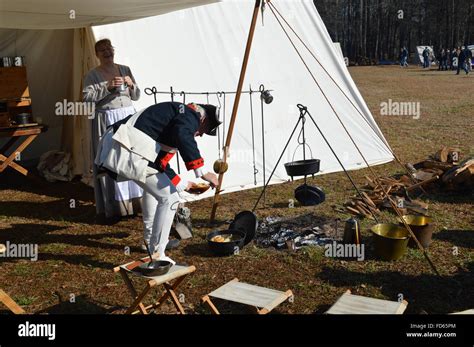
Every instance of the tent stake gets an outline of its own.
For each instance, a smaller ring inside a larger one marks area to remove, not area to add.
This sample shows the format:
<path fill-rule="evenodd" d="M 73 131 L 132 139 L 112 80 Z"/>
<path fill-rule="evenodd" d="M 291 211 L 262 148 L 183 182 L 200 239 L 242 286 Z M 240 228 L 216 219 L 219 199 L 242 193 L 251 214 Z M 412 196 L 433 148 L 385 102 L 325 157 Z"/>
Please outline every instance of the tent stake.
<path fill-rule="evenodd" d="M 228 132 L 225 144 L 223 150 L 223 160 L 225 164 L 227 162 L 228 154 L 229 149 L 232 137 L 233 131 L 238 109 L 241 94 L 242 90 L 250 53 L 253 38 L 254 34 L 260 6 L 261 0 L 255 0 L 255 4 L 251 23 L 246 46 L 245 52 L 235 98 L 234 102 L 233 109 Z M 220 194 L 223 181 L 224 173 L 219 173 L 219 183 L 216 189 L 214 197 L 213 205 L 210 218 L 210 223 L 214 222 L 219 200 L 219 194 Z"/>

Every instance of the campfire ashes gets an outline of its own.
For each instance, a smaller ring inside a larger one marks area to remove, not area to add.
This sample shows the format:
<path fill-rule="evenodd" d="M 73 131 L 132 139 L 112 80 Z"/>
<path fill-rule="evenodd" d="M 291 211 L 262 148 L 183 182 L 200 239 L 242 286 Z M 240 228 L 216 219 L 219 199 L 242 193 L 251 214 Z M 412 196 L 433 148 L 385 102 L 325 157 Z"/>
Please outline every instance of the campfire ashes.
<path fill-rule="evenodd" d="M 322 246 L 329 244 L 342 238 L 344 223 L 337 219 L 330 219 L 309 214 L 290 219 L 284 219 L 276 217 L 267 217 L 260 223 L 255 240 L 257 245 L 264 248 L 271 247 L 278 249 L 288 249 L 297 250 L 305 246 Z"/>

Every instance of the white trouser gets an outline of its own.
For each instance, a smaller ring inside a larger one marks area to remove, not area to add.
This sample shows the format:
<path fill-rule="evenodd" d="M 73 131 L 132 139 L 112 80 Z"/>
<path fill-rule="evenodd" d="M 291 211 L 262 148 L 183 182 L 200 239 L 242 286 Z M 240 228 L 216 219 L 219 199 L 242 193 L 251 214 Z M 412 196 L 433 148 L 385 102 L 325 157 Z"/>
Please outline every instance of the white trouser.
<path fill-rule="evenodd" d="M 166 259 L 165 250 L 167 244 L 169 240 L 169 236 L 172 225 L 179 203 L 179 195 L 177 191 L 166 174 L 162 173 L 158 173 L 147 177 L 146 183 L 135 181 L 144 189 L 142 204 L 142 208 L 144 227 L 144 238 L 147 242 L 152 253 L 158 253 L 160 259 Z"/>

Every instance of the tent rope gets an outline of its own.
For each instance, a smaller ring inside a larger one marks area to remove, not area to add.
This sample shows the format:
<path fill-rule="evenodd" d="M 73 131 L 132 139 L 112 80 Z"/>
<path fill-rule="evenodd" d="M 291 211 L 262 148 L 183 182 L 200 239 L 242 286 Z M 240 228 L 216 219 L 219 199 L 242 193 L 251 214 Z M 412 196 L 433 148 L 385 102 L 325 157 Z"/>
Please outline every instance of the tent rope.
<path fill-rule="evenodd" d="M 306 49 L 311 55 L 323 70 L 344 96 L 350 103 L 361 117 L 369 126 L 374 133 L 386 146 L 389 151 L 393 156 L 395 160 L 403 169 L 409 176 L 413 183 L 417 183 L 417 182 L 411 171 L 404 165 L 385 139 L 365 117 L 358 107 L 354 103 L 330 74 L 324 66 L 315 55 L 294 29 L 291 25 L 280 12 L 273 3 L 269 2 L 268 3 L 272 11 L 274 10 L 281 18 Z M 424 194 L 428 195 L 424 188 L 420 187 Z"/>
<path fill-rule="evenodd" d="M 263 168 L 263 182 L 267 181 L 266 180 L 266 152 L 265 141 L 265 137 L 264 106 L 263 94 L 265 90 L 265 87 L 262 83 L 259 87 L 260 96 L 261 108 L 261 118 L 262 130 L 261 128 L 262 134 L 262 156 L 263 164 L 262 162 Z M 266 204 L 266 194 L 264 189 L 263 191 L 263 195 L 264 207 Z"/>
<path fill-rule="evenodd" d="M 250 109 L 251 126 L 252 140 L 252 147 L 253 165 L 254 185 L 257 185 L 257 178 L 258 170 L 256 167 L 255 146 L 254 124 L 253 106 L 252 91 L 251 85 L 249 85 L 249 89 L 250 91 L 249 95 Z"/>
<path fill-rule="evenodd" d="M 280 26 L 303 63 L 315 83 L 330 107 L 346 133 L 368 168 L 372 175 L 373 175 L 374 181 L 379 182 L 378 176 L 376 174 L 361 151 L 359 147 L 346 127 L 329 99 L 320 85 L 306 62 L 285 28 L 276 14 L 271 3 L 269 3 L 271 11 Z M 437 275 L 440 275 L 427 253 L 414 234 L 412 230 L 402 217 L 403 216 L 397 205 L 390 196 L 382 184 L 380 184 L 384 197 L 388 199 L 394 210 L 414 240 L 418 247 L 423 253 L 429 264 L 433 270 Z M 364 197 L 362 201 L 367 201 Z"/>

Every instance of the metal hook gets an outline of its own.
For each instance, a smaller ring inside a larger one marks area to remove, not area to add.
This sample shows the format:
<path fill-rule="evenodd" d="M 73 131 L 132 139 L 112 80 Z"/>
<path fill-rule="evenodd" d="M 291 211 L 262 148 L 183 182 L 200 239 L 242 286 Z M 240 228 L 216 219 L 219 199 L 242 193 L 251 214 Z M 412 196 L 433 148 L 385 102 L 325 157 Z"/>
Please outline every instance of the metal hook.
<path fill-rule="evenodd" d="M 301 104 L 297 104 L 297 106 L 301 113 L 302 112 L 307 113 L 307 107 Z"/>
<path fill-rule="evenodd" d="M 183 104 L 187 103 L 186 102 L 186 93 L 183 91 L 182 91 L 178 94 L 181 96 L 183 96 Z"/>
<path fill-rule="evenodd" d="M 145 94 L 149 95 L 153 95 L 154 97 L 154 101 L 156 105 L 157 101 L 157 96 L 158 92 L 156 86 L 151 87 L 153 88 L 145 88 L 144 93 L 145 91 Z"/>

